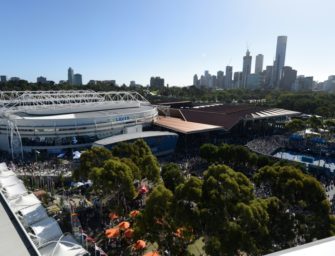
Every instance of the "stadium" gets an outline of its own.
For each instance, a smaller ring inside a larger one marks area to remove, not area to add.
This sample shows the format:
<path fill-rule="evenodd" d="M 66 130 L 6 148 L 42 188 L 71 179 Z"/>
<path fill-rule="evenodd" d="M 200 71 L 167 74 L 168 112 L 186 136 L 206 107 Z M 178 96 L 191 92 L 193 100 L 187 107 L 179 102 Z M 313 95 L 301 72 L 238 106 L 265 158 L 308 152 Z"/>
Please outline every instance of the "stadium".
<path fill-rule="evenodd" d="M 157 108 L 149 103 L 144 97 L 135 92 L 105 92 L 83 91 L 11 91 L 4 91 L 0 93 L 0 150 L 6 151 L 12 154 L 12 156 L 21 155 L 25 152 L 42 152 L 58 154 L 68 149 L 77 149 L 90 147 L 94 142 L 111 136 L 141 131 L 150 126 L 156 118 L 158 114 Z"/>

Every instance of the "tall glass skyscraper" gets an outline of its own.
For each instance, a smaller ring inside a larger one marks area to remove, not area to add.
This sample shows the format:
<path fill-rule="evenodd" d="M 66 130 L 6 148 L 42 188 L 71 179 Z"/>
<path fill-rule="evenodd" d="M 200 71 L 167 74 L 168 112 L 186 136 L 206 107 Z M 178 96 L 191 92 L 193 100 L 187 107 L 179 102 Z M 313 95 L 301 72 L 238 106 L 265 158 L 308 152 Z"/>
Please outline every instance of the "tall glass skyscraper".
<path fill-rule="evenodd" d="M 251 72 L 251 68 L 252 58 L 249 50 L 247 50 L 246 54 L 247 55 L 243 57 L 243 62 L 242 79 L 242 88 L 247 88 L 247 84 L 248 76 L 249 76 Z"/>
<path fill-rule="evenodd" d="M 282 75 L 283 68 L 285 64 L 286 47 L 287 43 L 287 36 L 278 36 L 277 40 L 276 55 L 276 56 L 273 67 L 273 73 L 272 82 L 273 86 L 278 86 Z"/>

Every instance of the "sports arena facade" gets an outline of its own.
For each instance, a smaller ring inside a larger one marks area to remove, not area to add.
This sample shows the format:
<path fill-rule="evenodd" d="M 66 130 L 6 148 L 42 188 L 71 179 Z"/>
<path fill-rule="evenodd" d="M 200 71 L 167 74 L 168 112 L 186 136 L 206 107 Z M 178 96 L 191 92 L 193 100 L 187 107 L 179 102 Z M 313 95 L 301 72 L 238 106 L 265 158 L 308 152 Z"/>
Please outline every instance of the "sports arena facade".
<path fill-rule="evenodd" d="M 156 107 L 152 105 L 142 96 L 135 92 L 105 92 L 83 91 L 26 91 L 22 92 L 0 92 L 0 150 L 6 151 L 14 155 L 23 153 L 43 150 L 49 153 L 56 153 L 61 152 L 66 149 L 91 147 L 92 143 L 98 140 L 115 135 L 142 130 L 144 128 L 150 126 L 156 118 L 158 113 Z"/>

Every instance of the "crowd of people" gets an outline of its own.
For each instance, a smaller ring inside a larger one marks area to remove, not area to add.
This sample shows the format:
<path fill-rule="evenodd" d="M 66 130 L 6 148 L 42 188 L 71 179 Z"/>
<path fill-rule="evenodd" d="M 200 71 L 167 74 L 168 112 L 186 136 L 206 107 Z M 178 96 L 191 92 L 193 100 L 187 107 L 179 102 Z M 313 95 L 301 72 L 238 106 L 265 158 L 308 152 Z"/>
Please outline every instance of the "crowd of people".
<path fill-rule="evenodd" d="M 260 138 L 249 141 L 246 145 L 249 149 L 255 152 L 265 155 L 271 155 L 276 151 L 281 148 L 284 148 L 287 144 L 287 138 L 284 136 L 279 135 L 275 135 L 273 136 Z"/>

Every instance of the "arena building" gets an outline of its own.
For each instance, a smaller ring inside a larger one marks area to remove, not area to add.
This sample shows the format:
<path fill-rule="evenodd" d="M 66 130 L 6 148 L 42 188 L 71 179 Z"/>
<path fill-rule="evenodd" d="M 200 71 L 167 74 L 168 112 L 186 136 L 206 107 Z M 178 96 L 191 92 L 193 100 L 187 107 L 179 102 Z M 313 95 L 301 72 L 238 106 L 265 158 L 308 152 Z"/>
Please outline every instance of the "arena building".
<path fill-rule="evenodd" d="M 96 141 L 112 136 L 127 133 L 142 131 L 142 128 L 150 127 L 153 122 L 156 118 L 158 113 L 157 108 L 149 103 L 143 96 L 135 92 L 105 92 L 83 91 L 25 91 L 21 92 L 0 92 L 0 150 L 6 151 L 12 154 L 12 156 L 19 155 L 23 156 L 23 152 L 35 152 L 60 153 L 67 149 L 77 149 L 90 147 Z"/>

